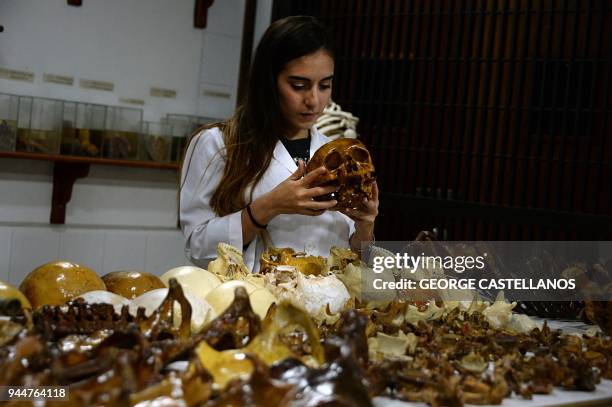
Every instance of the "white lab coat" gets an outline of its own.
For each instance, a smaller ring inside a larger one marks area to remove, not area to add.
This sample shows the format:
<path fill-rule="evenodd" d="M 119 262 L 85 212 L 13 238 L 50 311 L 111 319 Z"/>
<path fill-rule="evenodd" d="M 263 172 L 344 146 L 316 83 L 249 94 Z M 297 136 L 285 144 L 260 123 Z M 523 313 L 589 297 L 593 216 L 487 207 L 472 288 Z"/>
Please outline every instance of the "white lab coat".
<path fill-rule="evenodd" d="M 203 131 L 194 138 L 187 149 L 181 175 L 180 208 L 180 222 L 185 238 L 185 249 L 187 257 L 197 266 L 206 267 L 208 262 L 217 258 L 216 249 L 219 242 L 226 242 L 239 249 L 243 248 L 241 211 L 221 217 L 217 216 L 209 204 L 211 198 L 222 176 L 226 160 L 224 143 L 222 133 L 217 127 Z M 329 256 L 330 246 L 349 247 L 349 238 L 354 231 L 354 222 L 345 215 L 337 211 L 326 211 L 321 216 L 289 215 L 279 215 L 270 221 L 267 228 L 273 247 L 290 247 L 298 251 L 304 251 L 311 255 Z M 271 190 L 291 175 L 298 168 L 281 141 L 278 141 L 268 169 L 254 190 L 253 200 Z M 259 260 L 264 249 L 264 243 L 258 235 L 243 251 L 244 260 L 248 268 L 256 273 L 259 269 Z M 310 157 L 321 146 L 330 140 L 312 127 L 311 134 Z M 250 191 L 246 190 L 245 202 L 249 201 Z"/>

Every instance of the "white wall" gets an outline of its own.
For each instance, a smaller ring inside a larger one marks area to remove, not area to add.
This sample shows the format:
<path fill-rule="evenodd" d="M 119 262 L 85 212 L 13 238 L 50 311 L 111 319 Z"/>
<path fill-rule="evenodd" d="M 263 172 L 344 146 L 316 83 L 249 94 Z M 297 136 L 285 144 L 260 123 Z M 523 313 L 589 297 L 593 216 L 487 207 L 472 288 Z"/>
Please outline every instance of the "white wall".
<path fill-rule="evenodd" d="M 167 113 L 195 114 L 216 117 L 228 117 L 234 109 L 238 74 L 244 0 L 217 0 L 208 11 L 208 29 L 199 30 L 192 28 L 194 0 L 85 0 L 82 7 L 68 7 L 65 0 L 0 0 L 0 22 L 6 29 L 0 36 L 0 67 L 34 72 L 36 76 L 33 84 L 0 79 L 0 92 L 50 97 L 117 105 L 122 97 L 145 99 L 144 119 L 156 121 Z M 99 166 L 93 165 L 87 178 L 77 180 L 66 213 L 66 225 L 49 226 L 53 164 L 48 162 L 0 158 L 0 279 L 17 285 L 34 268 L 46 262 L 59 259 L 72 260 L 90 266 L 100 274 L 121 269 L 139 269 L 159 274 L 173 266 L 185 263 L 182 234 L 177 228 L 177 173 L 173 171 Z M 86 90 L 78 87 L 79 78 L 106 80 L 115 83 L 115 92 Z M 42 83 L 43 73 L 74 76 L 77 83 L 71 87 Z M 157 99 L 149 96 L 149 86 L 176 89 L 177 99 Z"/>
<path fill-rule="evenodd" d="M 175 266 L 188 263 L 183 257 L 182 239 L 175 230 L 138 230 L 103 228 L 80 228 L 72 226 L 61 226 L 51 227 L 43 224 L 39 226 L 0 226 L 0 257 L 2 261 L 0 280 L 5 281 L 18 286 L 25 277 L 35 268 L 50 261 L 67 260 L 88 266 L 101 275 L 118 270 L 144 270 L 158 275 Z"/>
<path fill-rule="evenodd" d="M 65 225 L 49 225 L 52 190 L 53 164 L 48 162 L 16 159 L 0 158 L 0 279 L 18 285 L 28 273 L 39 265 L 56 260 L 69 260 L 89 266 L 101 275 L 114 270 L 127 269 L 145 270 L 158 275 L 175 266 L 189 263 L 184 257 L 182 233 L 177 229 L 177 175 L 176 171 L 100 166 L 92 165 L 88 177 L 76 181 L 71 200 L 67 205 Z"/>
<path fill-rule="evenodd" d="M 197 111 L 198 115 L 210 117 L 228 117 L 233 111 L 236 105 L 236 98 L 239 72 L 243 21 L 245 5 L 245 0 L 217 0 L 209 10 L 207 27 L 203 35 L 203 42 Z"/>
<path fill-rule="evenodd" d="M 216 117 L 227 117 L 232 113 L 235 102 L 245 0 L 224 0 L 214 2 L 208 13 L 208 27 L 204 30 L 193 28 L 194 0 L 85 0 L 82 7 L 69 7 L 65 0 L 1 0 L 0 5 L 0 18 L 5 30 L 0 35 L 0 67 L 33 72 L 36 79 L 31 83 L 0 79 L 0 92 L 31 95 L 122 106 L 121 97 L 145 100 L 144 120 L 157 121 L 168 113 L 199 114 Z M 112 82 L 115 86 L 112 92 L 79 88 L 79 79 L 91 79 Z M 76 83 L 72 86 L 43 83 L 43 73 L 74 77 Z M 149 96 L 151 87 L 176 90 L 176 99 L 169 99 Z M 204 90 L 225 94 L 230 97 L 203 96 Z"/>
<path fill-rule="evenodd" d="M 272 12 L 273 0 L 257 0 L 257 6 L 256 13 L 254 34 L 253 43 L 253 49 L 257 46 L 263 34 L 271 22 Z M 253 54 L 254 57 L 254 51 Z"/>

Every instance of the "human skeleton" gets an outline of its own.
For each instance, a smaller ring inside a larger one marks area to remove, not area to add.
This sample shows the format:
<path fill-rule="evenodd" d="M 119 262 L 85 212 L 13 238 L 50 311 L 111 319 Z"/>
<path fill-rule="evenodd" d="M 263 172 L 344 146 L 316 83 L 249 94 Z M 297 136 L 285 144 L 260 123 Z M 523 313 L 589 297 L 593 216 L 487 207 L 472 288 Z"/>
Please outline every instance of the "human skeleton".
<path fill-rule="evenodd" d="M 356 129 L 359 119 L 348 112 L 342 111 L 341 107 L 332 101 L 331 100 L 327 107 L 323 110 L 323 114 L 319 117 L 315 123 L 316 128 L 323 134 L 333 140 L 340 138 L 357 138 L 358 136 Z"/>

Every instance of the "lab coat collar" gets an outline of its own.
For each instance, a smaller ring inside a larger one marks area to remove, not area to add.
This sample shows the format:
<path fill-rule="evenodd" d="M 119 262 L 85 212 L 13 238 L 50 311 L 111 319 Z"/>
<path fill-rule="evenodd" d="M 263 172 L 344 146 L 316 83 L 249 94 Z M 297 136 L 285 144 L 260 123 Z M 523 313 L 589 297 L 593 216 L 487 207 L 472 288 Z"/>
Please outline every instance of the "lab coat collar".
<path fill-rule="evenodd" d="M 293 159 L 280 140 L 279 140 L 276 145 L 275 149 L 273 153 L 273 158 L 285 167 L 291 173 L 295 172 L 297 166 Z M 313 126 L 310 132 L 311 137 L 310 146 L 310 157 L 311 159 L 316 150 L 326 143 L 330 141 L 327 137 L 318 132 L 318 130 Z"/>
<path fill-rule="evenodd" d="M 331 141 L 328 137 L 322 134 L 313 126 L 311 130 L 311 137 L 310 154 L 310 158 L 313 158 L 312 157 L 316 151 L 317 150 L 323 145 Z"/>
<path fill-rule="evenodd" d="M 277 161 L 283 166 L 292 174 L 297 168 L 297 167 L 293 159 L 280 140 L 278 140 L 275 149 L 273 153 L 273 158 Z"/>

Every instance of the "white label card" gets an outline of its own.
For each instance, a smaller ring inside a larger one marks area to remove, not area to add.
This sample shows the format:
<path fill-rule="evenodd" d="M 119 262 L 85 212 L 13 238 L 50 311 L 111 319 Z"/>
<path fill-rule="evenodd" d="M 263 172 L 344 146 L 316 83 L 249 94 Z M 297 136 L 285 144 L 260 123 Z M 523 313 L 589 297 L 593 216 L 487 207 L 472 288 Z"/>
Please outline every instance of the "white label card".
<path fill-rule="evenodd" d="M 45 73 L 43 76 L 43 81 L 49 83 L 59 84 L 63 85 L 72 86 L 74 85 L 74 79 L 73 77 L 51 74 Z"/>
<path fill-rule="evenodd" d="M 150 95 L 154 97 L 170 98 L 175 99 L 177 94 L 176 90 L 160 88 L 155 87 L 151 87 L 150 90 Z"/>
<path fill-rule="evenodd" d="M 231 98 L 231 94 L 226 92 L 217 91 L 208 89 L 204 89 L 202 93 L 204 97 L 205 96 L 213 97 L 230 99 Z"/>
<path fill-rule="evenodd" d="M 131 98 L 121 98 L 119 99 L 120 103 L 130 104 L 137 105 L 145 105 L 145 101 L 141 99 Z"/>
<path fill-rule="evenodd" d="M 0 78 L 11 80 L 21 81 L 28 82 L 34 82 L 34 73 L 26 71 L 16 70 L 4 68 L 0 68 Z"/>
<path fill-rule="evenodd" d="M 111 93 L 114 89 L 114 83 L 104 81 L 85 79 L 81 79 L 80 82 L 80 87 L 86 89 L 90 89 L 106 91 L 111 91 Z"/>

